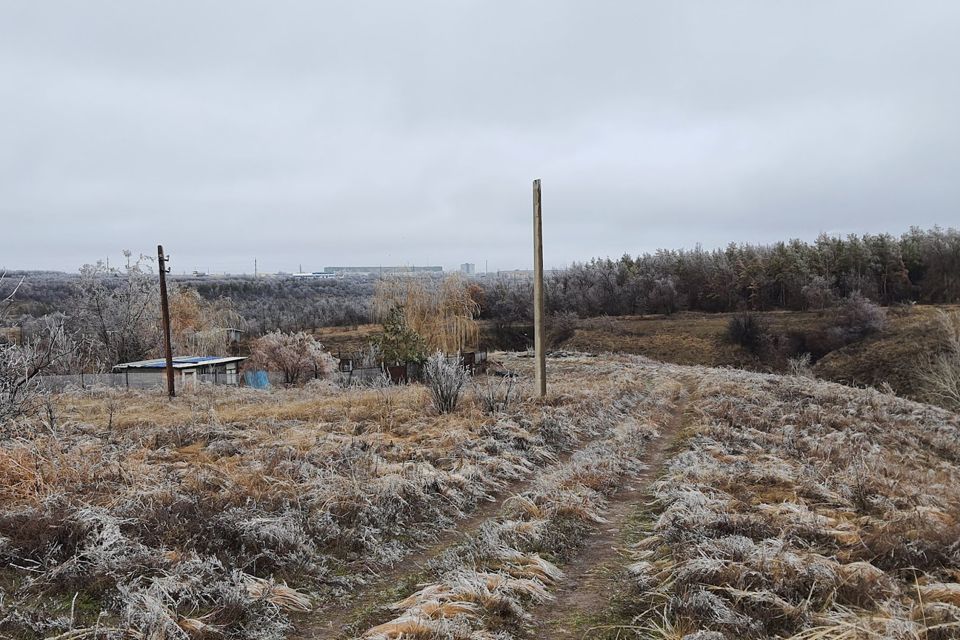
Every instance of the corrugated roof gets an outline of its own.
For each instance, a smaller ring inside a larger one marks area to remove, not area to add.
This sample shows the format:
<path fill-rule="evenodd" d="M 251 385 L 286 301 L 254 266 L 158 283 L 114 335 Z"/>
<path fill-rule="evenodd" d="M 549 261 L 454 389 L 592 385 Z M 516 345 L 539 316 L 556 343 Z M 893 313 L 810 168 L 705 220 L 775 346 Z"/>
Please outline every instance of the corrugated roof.
<path fill-rule="evenodd" d="M 233 362 L 238 362 L 247 359 L 244 357 L 235 356 L 231 357 L 207 356 L 179 356 L 173 358 L 173 365 L 174 369 L 183 369 L 192 368 L 203 365 L 209 365 Z M 145 369 L 162 369 L 166 367 L 166 363 L 165 359 L 151 359 L 126 363 L 122 363 L 114 366 L 113 369 L 128 369 L 132 368 Z"/>

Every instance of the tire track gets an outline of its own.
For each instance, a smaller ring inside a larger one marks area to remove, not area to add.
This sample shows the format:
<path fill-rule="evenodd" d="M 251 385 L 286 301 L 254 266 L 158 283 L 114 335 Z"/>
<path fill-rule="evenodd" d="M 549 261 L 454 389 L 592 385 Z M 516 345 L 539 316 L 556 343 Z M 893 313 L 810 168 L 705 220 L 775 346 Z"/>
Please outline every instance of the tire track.
<path fill-rule="evenodd" d="M 621 589 L 616 578 L 625 561 L 626 531 L 633 519 L 642 512 L 643 507 L 650 497 L 651 484 L 660 476 L 672 454 L 672 449 L 680 439 L 686 422 L 686 413 L 695 390 L 695 384 L 688 381 L 668 421 L 660 430 L 660 435 L 651 441 L 643 458 L 644 470 L 626 482 L 624 487 L 611 497 L 604 515 L 606 522 L 592 535 L 585 539 L 580 553 L 562 566 L 565 578 L 554 592 L 555 599 L 534 609 L 529 636 L 568 639 L 585 637 Z"/>
<path fill-rule="evenodd" d="M 414 551 L 392 567 L 385 569 L 349 595 L 321 605 L 308 614 L 293 616 L 294 629 L 290 636 L 291 640 L 335 640 L 339 638 L 350 637 L 351 633 L 363 627 L 365 616 L 378 606 L 394 599 L 394 593 L 416 584 L 427 572 L 429 563 L 443 553 L 476 533 L 483 524 L 500 513 L 506 500 L 529 489 L 540 475 L 551 468 L 562 466 L 578 451 L 588 446 L 598 436 L 590 436 L 576 443 L 575 447 L 562 453 L 552 462 L 545 466 L 536 468 L 529 477 L 517 481 L 493 494 L 492 499 L 484 502 L 465 517 L 457 521 L 428 546 Z"/>

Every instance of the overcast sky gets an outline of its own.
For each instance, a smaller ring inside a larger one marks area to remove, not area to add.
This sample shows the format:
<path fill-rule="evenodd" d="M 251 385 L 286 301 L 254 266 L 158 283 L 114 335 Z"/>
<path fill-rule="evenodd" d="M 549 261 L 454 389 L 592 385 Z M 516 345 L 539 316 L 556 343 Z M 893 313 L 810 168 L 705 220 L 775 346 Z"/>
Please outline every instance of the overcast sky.
<path fill-rule="evenodd" d="M 172 255 L 174 270 L 252 271 L 255 257 L 262 271 L 316 270 L 330 265 L 477 263 L 479 269 L 530 268 L 531 180 L 542 177 L 546 266 L 601 256 L 740 241 L 759 242 L 829 233 L 904 231 L 910 226 L 957 225 L 960 196 L 960 2 L 824 2 L 455 1 L 96 1 L 0 0 L 0 266 L 70 270 L 108 255 L 118 261 L 122 248 L 152 254 L 160 241 Z"/>

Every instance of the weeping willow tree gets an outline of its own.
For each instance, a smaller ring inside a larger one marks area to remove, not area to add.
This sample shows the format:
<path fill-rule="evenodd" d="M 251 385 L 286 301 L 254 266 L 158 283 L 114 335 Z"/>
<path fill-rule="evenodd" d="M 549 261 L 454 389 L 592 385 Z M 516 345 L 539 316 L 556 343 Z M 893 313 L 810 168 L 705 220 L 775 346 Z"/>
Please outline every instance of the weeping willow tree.
<path fill-rule="evenodd" d="M 244 319 L 235 309 L 230 299 L 222 298 L 212 301 L 204 300 L 197 291 L 191 288 L 184 287 L 175 289 L 170 298 L 171 332 L 175 349 L 183 354 L 220 355 L 228 355 L 229 346 L 227 328 L 245 329 L 246 323 Z"/>
<path fill-rule="evenodd" d="M 402 313 L 405 326 L 420 336 L 430 351 L 440 350 L 449 353 L 474 350 L 478 347 L 479 329 L 476 319 L 480 311 L 480 307 L 472 295 L 464 279 L 457 275 L 451 275 L 439 282 L 413 277 L 392 277 L 381 280 L 377 285 L 374 300 L 374 310 L 381 322 L 389 319 L 392 313 Z"/>

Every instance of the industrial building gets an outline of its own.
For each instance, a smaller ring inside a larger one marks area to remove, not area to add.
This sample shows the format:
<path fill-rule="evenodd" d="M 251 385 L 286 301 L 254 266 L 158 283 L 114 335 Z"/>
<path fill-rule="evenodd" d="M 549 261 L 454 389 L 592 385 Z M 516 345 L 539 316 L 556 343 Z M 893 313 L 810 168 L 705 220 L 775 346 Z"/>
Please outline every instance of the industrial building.
<path fill-rule="evenodd" d="M 352 267 L 340 266 L 335 267 L 326 267 L 323 272 L 333 275 L 374 275 L 397 274 L 430 273 L 443 273 L 443 266 L 356 266 Z"/>

